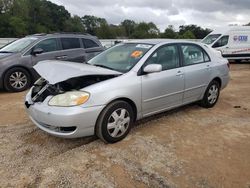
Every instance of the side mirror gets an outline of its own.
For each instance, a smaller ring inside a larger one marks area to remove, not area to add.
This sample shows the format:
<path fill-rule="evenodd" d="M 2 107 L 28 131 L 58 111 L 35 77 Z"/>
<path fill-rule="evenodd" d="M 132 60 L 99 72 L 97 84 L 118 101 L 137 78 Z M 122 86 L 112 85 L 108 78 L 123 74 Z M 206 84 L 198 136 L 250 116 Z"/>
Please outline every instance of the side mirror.
<path fill-rule="evenodd" d="M 36 48 L 38 49 L 34 49 L 32 52 L 32 56 L 33 55 L 41 54 L 45 51 L 41 48 Z"/>
<path fill-rule="evenodd" d="M 148 65 L 142 70 L 146 73 L 152 73 L 161 72 L 162 70 L 162 65 L 158 64 L 150 64 Z"/>

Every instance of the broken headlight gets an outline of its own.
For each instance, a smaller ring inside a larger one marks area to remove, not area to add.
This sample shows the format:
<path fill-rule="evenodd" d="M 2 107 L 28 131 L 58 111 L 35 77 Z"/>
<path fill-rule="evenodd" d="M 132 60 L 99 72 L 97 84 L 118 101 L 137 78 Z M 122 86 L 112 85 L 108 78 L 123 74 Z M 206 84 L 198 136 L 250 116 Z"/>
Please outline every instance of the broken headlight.
<path fill-rule="evenodd" d="M 52 97 L 48 103 L 51 106 L 58 106 L 63 107 L 78 106 L 83 104 L 88 101 L 90 94 L 86 92 L 76 91 L 70 91 L 72 92 L 68 92 L 61 94 L 57 95 L 53 97 Z"/>

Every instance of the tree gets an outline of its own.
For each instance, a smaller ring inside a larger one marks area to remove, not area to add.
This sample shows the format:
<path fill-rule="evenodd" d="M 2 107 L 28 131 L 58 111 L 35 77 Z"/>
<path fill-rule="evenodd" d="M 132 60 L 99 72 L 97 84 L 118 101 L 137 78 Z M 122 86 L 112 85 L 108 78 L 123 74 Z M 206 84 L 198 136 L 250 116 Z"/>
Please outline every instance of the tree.
<path fill-rule="evenodd" d="M 9 9 L 12 5 L 13 4 L 13 0 L 1 0 L 0 3 L 0 14 L 4 14 L 5 12 L 9 11 Z"/>
<path fill-rule="evenodd" d="M 195 35 L 192 33 L 193 32 L 189 30 L 187 31 L 181 35 L 179 35 L 179 38 L 184 39 L 195 39 Z"/>
<path fill-rule="evenodd" d="M 28 34 L 40 33 L 67 32 L 85 32 L 99 37 L 100 38 L 136 38 L 140 39 L 147 38 L 155 38 L 159 37 L 166 38 L 204 38 L 211 30 L 202 28 L 195 25 L 182 25 L 179 29 L 179 33 L 175 31 L 173 26 L 168 26 L 162 34 L 153 22 L 148 23 L 144 22 L 136 23 L 135 21 L 127 19 L 116 25 L 109 24 L 106 19 L 90 15 L 86 15 L 80 18 L 81 17 L 75 15 L 73 16 L 62 6 L 55 4 L 48 0 L 0 0 L 0 37 L 21 37 Z"/>
<path fill-rule="evenodd" d="M 123 20 L 125 21 L 121 22 L 121 26 L 124 27 L 125 33 L 126 31 L 126 35 L 129 39 L 131 37 L 134 32 L 137 25 L 133 20 Z"/>
<path fill-rule="evenodd" d="M 11 30 L 12 35 L 24 36 L 28 34 L 27 31 L 27 25 L 21 18 L 17 17 L 13 17 L 15 16 L 11 17 L 9 20 L 9 23 Z"/>
<path fill-rule="evenodd" d="M 115 33 L 111 31 L 113 30 L 111 28 L 107 23 L 103 23 L 99 26 L 101 27 L 96 28 L 95 33 L 96 31 L 96 35 L 98 38 L 105 39 L 111 39 L 115 38 Z"/>
<path fill-rule="evenodd" d="M 82 22 L 83 25 L 86 32 L 92 35 L 96 35 L 96 30 L 101 27 L 106 27 L 107 23 L 107 22 L 104 18 L 100 18 L 95 16 L 85 15 L 85 16 L 81 18 Z"/>
<path fill-rule="evenodd" d="M 64 26 L 64 31 L 69 32 L 85 32 L 84 27 L 82 23 L 82 21 L 80 17 L 78 16 L 74 16 L 65 21 Z"/>
<path fill-rule="evenodd" d="M 184 35 L 185 32 L 190 31 L 192 32 L 195 37 L 195 38 L 199 39 L 203 39 L 206 36 L 211 32 L 211 30 L 206 28 L 206 29 L 201 28 L 200 26 L 194 25 L 183 25 L 179 27 L 179 35 Z"/>
<path fill-rule="evenodd" d="M 156 38 L 158 37 L 160 32 L 159 31 L 159 30 L 155 24 L 151 22 L 147 23 L 146 22 L 142 22 L 138 24 L 135 28 L 135 30 L 133 34 L 132 35 L 133 38 L 141 39 L 146 38 Z"/>
<path fill-rule="evenodd" d="M 174 29 L 173 25 L 169 25 L 165 30 L 164 33 L 161 34 L 162 39 L 163 38 L 174 39 L 178 38 L 178 34 L 174 31 Z"/>

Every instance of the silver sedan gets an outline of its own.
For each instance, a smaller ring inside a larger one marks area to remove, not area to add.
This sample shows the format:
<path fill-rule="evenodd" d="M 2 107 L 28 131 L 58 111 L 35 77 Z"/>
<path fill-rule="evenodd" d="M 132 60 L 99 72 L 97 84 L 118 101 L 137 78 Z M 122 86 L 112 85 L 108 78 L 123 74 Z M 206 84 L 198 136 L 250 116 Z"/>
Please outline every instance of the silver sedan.
<path fill-rule="evenodd" d="M 55 136 L 67 138 L 72 138 L 96 135 L 105 142 L 110 143 L 114 143 L 121 140 L 126 137 L 135 121 L 151 115 L 194 102 L 198 102 L 202 107 L 209 108 L 213 107 L 216 103 L 220 94 L 220 90 L 226 87 L 229 81 L 229 65 L 227 60 L 223 58 L 220 53 L 215 51 L 204 44 L 182 41 L 147 40 L 138 42 L 131 42 L 119 44 L 103 52 L 85 64 L 56 61 L 45 61 L 38 63 L 34 68 L 42 76 L 30 90 L 27 95 L 25 105 L 30 118 L 39 128 L 48 133 Z"/>

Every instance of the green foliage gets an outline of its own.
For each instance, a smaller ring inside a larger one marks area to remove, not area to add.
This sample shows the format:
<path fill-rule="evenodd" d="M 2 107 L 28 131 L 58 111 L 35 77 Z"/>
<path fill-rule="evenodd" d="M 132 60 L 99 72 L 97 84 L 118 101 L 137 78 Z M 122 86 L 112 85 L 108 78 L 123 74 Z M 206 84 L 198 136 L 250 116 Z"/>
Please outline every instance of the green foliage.
<path fill-rule="evenodd" d="M 183 25 L 179 27 L 179 35 L 182 36 L 188 31 L 192 32 L 195 38 L 200 39 L 202 39 L 210 33 L 212 31 L 209 29 L 204 29 L 199 26 L 195 25 Z"/>
<path fill-rule="evenodd" d="M 150 38 L 156 38 L 158 37 L 160 32 L 159 31 L 159 30 L 155 24 L 151 22 L 150 23 L 142 22 L 138 24 L 135 28 L 135 30 L 133 34 L 132 33 L 132 37 L 137 39 Z"/>
<path fill-rule="evenodd" d="M 161 34 L 161 38 L 174 39 L 178 38 L 178 34 L 179 33 L 175 32 L 173 25 L 169 25 L 165 30 L 164 33 Z"/>
<path fill-rule="evenodd" d="M 194 34 L 193 35 L 192 31 L 187 30 L 186 32 L 181 35 L 179 35 L 179 38 L 182 39 L 195 39 L 196 38 Z"/>
<path fill-rule="evenodd" d="M 87 15 L 85 15 L 85 16 L 81 18 L 82 22 L 83 25 L 86 32 L 92 35 L 95 35 L 97 32 L 98 29 L 98 33 L 101 27 L 105 29 L 107 29 L 106 26 L 108 25 L 106 20 L 104 18 L 100 18 L 95 16 Z M 106 32 L 105 30 L 104 32 Z"/>
<path fill-rule="evenodd" d="M 23 36 L 27 35 L 27 25 L 21 18 L 17 17 L 14 17 L 14 16 L 9 19 L 10 30 L 11 28 L 10 32 L 13 34 L 15 34 L 19 36 Z"/>
<path fill-rule="evenodd" d="M 0 18 L 1 23 L 0 28 L 0 37 L 23 37 L 24 35 L 36 33 L 45 33 L 65 31 L 70 31 L 83 32 L 84 28 L 79 17 L 71 17 L 70 13 L 62 6 L 59 6 L 49 1 L 45 0 L 3 0 L 0 4 L 0 11 L 1 9 Z"/>
<path fill-rule="evenodd" d="M 133 20 L 124 20 L 121 24 L 121 25 L 124 29 L 125 31 L 125 35 L 123 36 L 128 36 L 126 37 L 131 38 L 132 35 L 135 31 L 135 29 L 137 25 Z"/>
<path fill-rule="evenodd" d="M 85 32 L 81 19 L 79 16 L 75 16 L 71 18 L 69 18 L 69 19 L 65 21 L 64 26 L 64 30 L 62 31 L 71 32 Z"/>
<path fill-rule="evenodd" d="M 73 16 L 62 6 L 57 5 L 47 0 L 0 0 L 0 37 L 22 37 L 29 34 L 38 33 L 67 32 L 85 32 L 98 37 L 107 39 L 116 38 L 135 38 L 139 39 L 148 38 L 169 38 L 173 39 L 178 38 L 187 38 L 185 39 L 201 38 L 205 37 L 210 31 L 209 29 L 204 29 L 195 25 L 184 25 L 179 27 L 179 32 L 175 31 L 172 25 L 168 26 L 162 34 L 155 24 L 151 22 L 148 23 L 144 22 L 136 23 L 135 21 L 126 19 L 118 25 L 109 25 L 106 19 L 90 15 L 86 15 L 80 18 L 81 17 L 75 15 Z"/>

